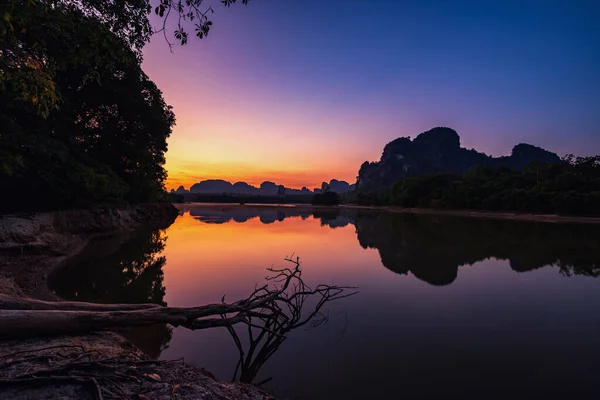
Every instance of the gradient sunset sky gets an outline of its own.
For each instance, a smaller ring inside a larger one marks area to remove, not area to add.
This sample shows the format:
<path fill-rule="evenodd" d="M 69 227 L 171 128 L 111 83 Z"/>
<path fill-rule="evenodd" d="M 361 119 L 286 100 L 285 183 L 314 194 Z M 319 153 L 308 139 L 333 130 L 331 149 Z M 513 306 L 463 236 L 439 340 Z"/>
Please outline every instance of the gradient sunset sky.
<path fill-rule="evenodd" d="M 237 5 L 227 9 L 215 3 L 214 24 L 208 39 L 194 40 L 170 53 L 162 36 L 156 35 L 145 49 L 144 70 L 163 92 L 167 102 L 173 106 L 178 119 L 167 152 L 168 189 L 189 185 L 204 179 L 242 180 L 256 185 L 267 179 L 291 187 L 317 187 L 333 178 L 354 182 L 361 162 L 379 160 L 384 144 L 400 136 L 414 136 L 435 126 L 450 126 L 459 132 L 463 146 L 498 156 L 510 153 L 512 146 L 524 141 L 561 154 L 591 155 L 600 153 L 600 0 L 582 1 L 484 1 L 251 0 L 249 6 Z"/>

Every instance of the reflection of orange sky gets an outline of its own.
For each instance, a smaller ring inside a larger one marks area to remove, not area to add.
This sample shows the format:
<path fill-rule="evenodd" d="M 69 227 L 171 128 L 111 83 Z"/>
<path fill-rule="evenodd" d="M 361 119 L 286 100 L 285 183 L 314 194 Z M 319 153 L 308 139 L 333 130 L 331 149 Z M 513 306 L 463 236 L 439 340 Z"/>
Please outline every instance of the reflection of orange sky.
<path fill-rule="evenodd" d="M 217 302 L 225 292 L 230 300 L 245 296 L 256 282 L 262 282 L 267 273 L 266 268 L 274 264 L 278 267 L 289 266 L 281 259 L 294 252 L 301 257 L 308 281 L 329 282 L 337 275 L 347 280 L 363 269 L 365 265 L 380 265 L 379 256 L 375 250 L 364 250 L 358 245 L 354 225 L 334 229 L 320 226 L 320 220 L 311 218 L 304 220 L 298 217 L 287 218 L 282 222 L 263 224 L 257 217 L 243 223 L 231 222 L 222 224 L 206 223 L 196 220 L 187 213 L 177 219 L 167 232 L 165 283 L 167 290 L 167 303 L 174 305 L 180 305 Z M 389 271 L 377 267 L 378 272 L 387 275 Z"/>

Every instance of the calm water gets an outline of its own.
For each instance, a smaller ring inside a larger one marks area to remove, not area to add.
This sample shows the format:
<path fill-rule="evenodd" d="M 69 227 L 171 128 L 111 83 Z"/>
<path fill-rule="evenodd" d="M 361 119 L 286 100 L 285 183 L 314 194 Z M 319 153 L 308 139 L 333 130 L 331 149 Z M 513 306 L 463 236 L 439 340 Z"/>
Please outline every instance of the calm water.
<path fill-rule="evenodd" d="M 219 302 L 224 293 L 229 301 L 247 296 L 257 282 L 263 282 L 268 265 L 284 266 L 283 257 L 294 252 L 300 257 L 307 282 L 360 286 L 360 294 L 327 305 L 328 323 L 317 328 L 296 330 L 261 368 L 256 381 L 272 378 L 265 386 L 281 397 L 304 399 L 445 398 L 456 396 L 467 398 L 598 398 L 600 387 L 600 279 L 600 227 L 351 211 L 314 214 L 291 208 L 275 209 L 227 206 L 186 206 L 174 224 L 164 231 L 141 232 L 130 239 L 97 242 L 80 259 L 51 276 L 51 286 L 63 298 L 102 302 L 160 302 L 177 307 Z M 239 353 L 225 328 L 192 332 L 160 325 L 127 333 L 131 340 L 152 355 L 166 359 L 183 358 L 214 373 L 220 380 L 232 379 Z"/>

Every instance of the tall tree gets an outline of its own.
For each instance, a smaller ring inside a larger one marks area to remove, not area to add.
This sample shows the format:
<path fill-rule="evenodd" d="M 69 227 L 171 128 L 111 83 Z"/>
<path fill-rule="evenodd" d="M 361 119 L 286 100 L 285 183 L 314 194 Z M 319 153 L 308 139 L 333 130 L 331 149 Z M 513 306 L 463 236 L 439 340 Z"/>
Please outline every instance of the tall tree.
<path fill-rule="evenodd" d="M 142 58 L 142 49 L 154 34 L 161 33 L 171 48 L 173 38 L 182 45 L 188 44 L 189 33 L 193 30 L 195 36 L 201 39 L 207 36 L 213 23 L 210 18 L 219 2 L 226 7 L 236 4 L 237 0 L 170 0 L 3 0 L 0 4 L 0 90 L 10 90 L 18 92 L 16 99 L 32 103 L 44 117 L 54 108 L 60 105 L 60 94 L 54 83 L 54 66 L 48 61 L 44 52 L 46 42 L 42 37 L 35 41 L 24 41 L 23 36 L 31 29 L 58 30 L 69 30 L 69 23 L 57 25 L 39 25 L 38 13 L 42 10 L 60 9 L 80 13 L 103 28 L 111 32 L 133 51 L 140 63 Z M 153 13 L 160 19 L 159 27 L 152 27 L 149 17 Z M 249 0 L 240 0 L 240 3 L 247 4 Z"/>
<path fill-rule="evenodd" d="M 166 140 L 175 121 L 171 108 L 163 101 L 162 94 L 141 70 L 139 58 L 131 43 L 114 33 L 110 26 L 99 22 L 95 16 L 87 14 L 78 7 L 37 1 L 27 8 L 15 8 L 12 37 L 2 41 L 4 54 L 11 54 L 18 72 L 20 63 L 27 65 L 33 59 L 52 75 L 52 83 L 60 95 L 60 107 L 41 114 L 34 93 L 29 103 L 19 94 L 24 86 L 4 84 L 0 96 L 3 106 L 0 112 L 0 152 L 3 156 L 0 162 L 0 183 L 7 193 L 17 194 L 3 203 L 7 210 L 36 208 L 42 206 L 37 199 L 43 193 L 45 208 L 70 207 L 105 201 L 151 201 L 162 193 L 165 176 L 164 155 L 167 148 Z M 0 71 L 7 77 L 13 72 L 5 68 Z M 32 57 L 23 58 L 25 52 Z"/>

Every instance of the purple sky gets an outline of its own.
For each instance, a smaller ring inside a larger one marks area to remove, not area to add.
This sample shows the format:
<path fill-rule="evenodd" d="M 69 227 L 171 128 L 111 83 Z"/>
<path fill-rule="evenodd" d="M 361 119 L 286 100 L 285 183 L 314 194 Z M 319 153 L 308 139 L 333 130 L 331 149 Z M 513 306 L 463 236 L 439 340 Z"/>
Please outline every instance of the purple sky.
<path fill-rule="evenodd" d="M 170 54 L 162 36 L 155 36 L 145 50 L 144 69 L 163 91 L 168 102 L 173 105 L 178 120 L 167 155 L 168 187 L 187 186 L 202 179 L 219 178 L 256 184 L 269 179 L 290 186 L 314 187 L 331 178 L 354 180 L 361 162 L 378 159 L 385 144 L 398 136 L 415 136 L 435 126 L 449 126 L 459 131 L 463 146 L 495 155 L 508 154 L 513 146 L 524 141 L 561 154 L 591 155 L 600 153 L 600 1 L 384 1 L 252 0 L 248 6 L 236 5 L 226 10 L 215 3 L 214 26 L 207 40 L 191 40 L 188 46 L 174 48 L 175 54 Z"/>

